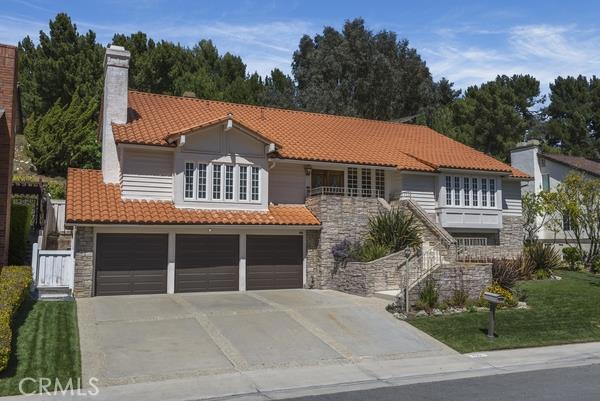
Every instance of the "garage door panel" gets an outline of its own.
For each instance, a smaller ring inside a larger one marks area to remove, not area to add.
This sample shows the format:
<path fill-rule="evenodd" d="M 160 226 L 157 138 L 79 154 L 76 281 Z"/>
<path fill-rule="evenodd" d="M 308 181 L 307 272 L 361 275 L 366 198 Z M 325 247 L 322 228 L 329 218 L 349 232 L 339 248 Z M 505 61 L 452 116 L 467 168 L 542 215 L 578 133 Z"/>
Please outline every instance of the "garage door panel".
<path fill-rule="evenodd" d="M 167 259 L 168 239 L 167 235 L 159 234 L 98 234 L 96 248 L 96 295 L 154 294 L 166 292 L 167 280 Z"/>
<path fill-rule="evenodd" d="M 237 291 L 239 287 L 239 235 L 176 235 L 176 257 L 175 292 L 232 291 Z"/>
<path fill-rule="evenodd" d="M 303 251 L 302 236 L 265 236 L 253 235 L 247 237 L 247 260 L 246 285 L 248 290 L 303 288 Z"/>

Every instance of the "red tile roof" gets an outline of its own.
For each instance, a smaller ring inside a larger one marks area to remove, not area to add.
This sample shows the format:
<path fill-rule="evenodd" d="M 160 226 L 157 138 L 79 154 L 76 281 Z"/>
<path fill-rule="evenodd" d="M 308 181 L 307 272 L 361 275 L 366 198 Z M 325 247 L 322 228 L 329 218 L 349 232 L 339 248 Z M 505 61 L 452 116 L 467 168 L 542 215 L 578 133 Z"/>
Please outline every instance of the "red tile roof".
<path fill-rule="evenodd" d="M 172 202 L 162 201 L 122 200 L 119 184 L 104 184 L 101 171 L 95 170 L 69 169 L 67 185 L 66 221 L 70 223 L 93 223 L 150 224 L 227 225 L 266 225 L 319 226 L 321 222 L 303 205 L 271 205 L 268 211 L 243 211 L 201 210 L 176 208 Z"/>
<path fill-rule="evenodd" d="M 278 154 L 283 158 L 305 160 L 388 166 L 406 170 L 433 172 L 440 168 L 451 168 L 503 172 L 522 178 L 529 176 L 506 164 L 423 126 L 272 108 L 129 91 L 128 124 L 112 125 L 116 142 L 123 143 L 170 146 L 166 139 L 176 133 L 185 132 L 194 127 L 199 127 L 221 119 L 231 113 L 234 119 L 249 129 L 279 145 Z"/>

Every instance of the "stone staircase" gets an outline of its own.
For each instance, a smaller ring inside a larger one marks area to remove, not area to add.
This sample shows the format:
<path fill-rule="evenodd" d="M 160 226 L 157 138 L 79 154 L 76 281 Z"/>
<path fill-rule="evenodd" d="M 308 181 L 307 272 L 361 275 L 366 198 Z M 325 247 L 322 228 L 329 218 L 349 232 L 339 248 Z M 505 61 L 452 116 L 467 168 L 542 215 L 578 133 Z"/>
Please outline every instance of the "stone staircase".
<path fill-rule="evenodd" d="M 381 202 L 383 207 L 389 210 L 395 206 L 408 211 L 414 215 L 420 222 L 423 229 L 428 233 L 424 237 L 422 252 L 417 261 L 408 264 L 408 273 L 400 290 L 386 290 L 375 292 L 373 296 L 391 301 L 396 300 L 404 294 L 406 290 L 411 291 L 431 274 L 441 267 L 451 263 L 450 259 L 455 258 L 456 240 L 430 215 L 416 202 L 411 199 L 398 199 L 392 201 L 390 205 L 386 201 Z"/>

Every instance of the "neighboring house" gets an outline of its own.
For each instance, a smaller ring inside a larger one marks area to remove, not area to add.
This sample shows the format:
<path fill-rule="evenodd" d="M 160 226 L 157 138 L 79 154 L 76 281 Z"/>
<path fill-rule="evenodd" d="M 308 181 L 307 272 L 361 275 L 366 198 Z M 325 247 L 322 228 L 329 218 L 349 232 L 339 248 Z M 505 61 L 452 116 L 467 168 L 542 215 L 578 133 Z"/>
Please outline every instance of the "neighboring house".
<path fill-rule="evenodd" d="M 600 163 L 583 157 L 544 153 L 540 152 L 540 142 L 535 139 L 518 144 L 511 152 L 511 164 L 534 178 L 524 186 L 524 192 L 537 193 L 544 191 L 552 191 L 571 173 L 580 173 L 586 177 L 600 179 Z M 538 238 L 543 242 L 556 244 L 559 248 L 567 245 L 566 240 L 570 239 L 574 240 L 569 221 L 562 221 L 562 230 L 558 231 L 552 230 L 548 227 L 542 227 L 538 233 Z M 586 241 L 584 237 L 584 246 Z"/>
<path fill-rule="evenodd" d="M 456 257 L 456 238 L 467 253 L 471 246 L 495 256 L 520 250 L 522 238 L 521 181 L 529 178 L 525 173 L 423 126 L 412 125 L 146 93 L 128 90 L 129 52 L 115 45 L 106 50 L 104 91 L 100 130 L 102 141 L 102 171 L 70 169 L 68 175 L 66 221 L 74 227 L 75 296 L 172 292 L 290 288 L 343 288 L 331 254 L 331 247 L 346 238 L 357 240 L 365 234 L 369 215 L 394 205 L 407 208 L 418 217 L 427 232 L 424 252 L 443 243 L 445 258 Z M 384 290 L 396 276 L 391 271 L 370 286 Z"/>
<path fill-rule="evenodd" d="M 10 228 L 10 221 L 12 190 L 12 178 L 15 137 L 22 127 L 17 82 L 17 49 L 13 46 L 0 44 L 0 267 L 6 264 L 8 259 L 8 252 Z"/>

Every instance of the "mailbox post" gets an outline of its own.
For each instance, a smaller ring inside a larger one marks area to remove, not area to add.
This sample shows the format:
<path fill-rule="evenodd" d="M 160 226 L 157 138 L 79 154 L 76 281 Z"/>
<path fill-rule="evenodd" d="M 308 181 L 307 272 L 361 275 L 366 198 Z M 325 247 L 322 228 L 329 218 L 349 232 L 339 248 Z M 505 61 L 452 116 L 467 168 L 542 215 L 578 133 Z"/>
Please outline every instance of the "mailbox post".
<path fill-rule="evenodd" d="M 488 332 L 487 337 L 490 339 L 494 339 L 495 326 L 496 320 L 496 308 L 498 304 L 504 303 L 504 299 L 501 295 L 494 293 L 488 292 L 484 292 L 484 299 L 488 301 L 489 303 L 490 310 L 488 324 Z"/>

